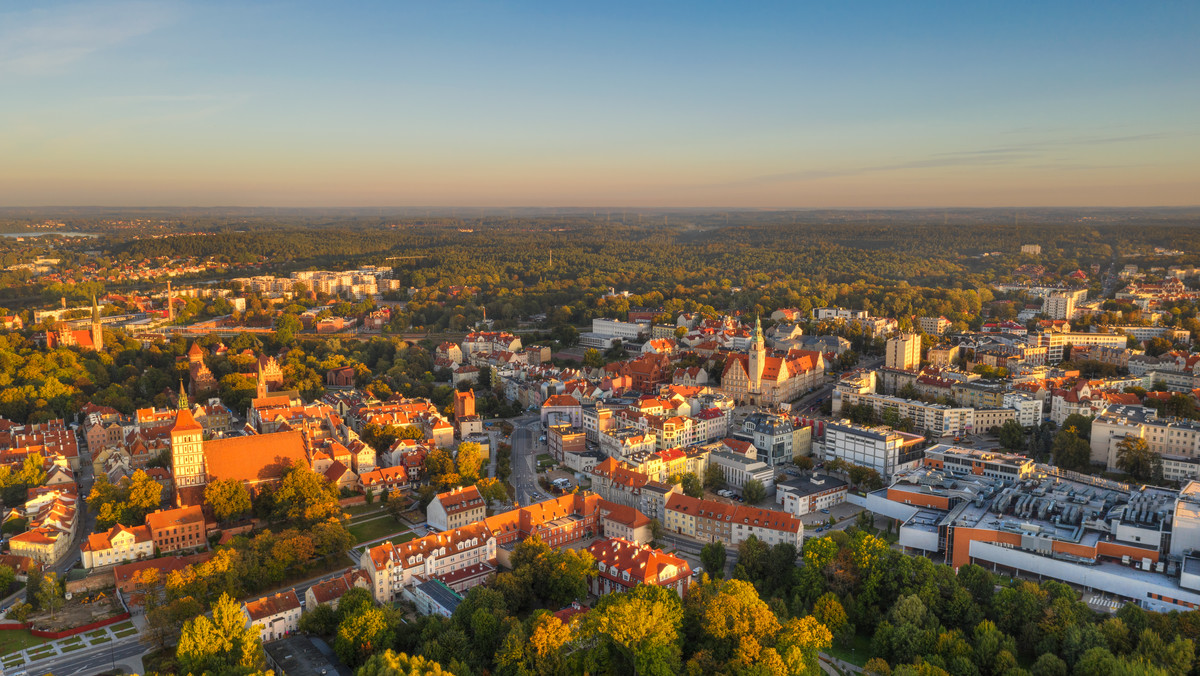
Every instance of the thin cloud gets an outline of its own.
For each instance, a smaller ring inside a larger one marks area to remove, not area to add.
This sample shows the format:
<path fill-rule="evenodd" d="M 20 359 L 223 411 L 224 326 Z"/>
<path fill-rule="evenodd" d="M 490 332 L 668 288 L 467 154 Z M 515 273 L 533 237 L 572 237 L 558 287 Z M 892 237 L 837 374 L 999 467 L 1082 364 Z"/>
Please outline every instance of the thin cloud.
<path fill-rule="evenodd" d="M 998 147 L 936 153 L 921 159 L 887 164 L 852 167 L 841 169 L 820 169 L 778 173 L 749 178 L 743 181 L 721 184 L 723 186 L 757 186 L 778 183 L 843 177 L 902 170 L 962 167 L 1000 166 L 1029 163 L 1035 160 L 1047 161 L 1047 154 L 1068 148 L 1072 148 L 1173 138 L 1191 135 L 1162 132 L 1116 136 L 1085 136 L 1063 139 L 1031 142 Z M 1081 163 L 1075 168 L 1085 168 Z"/>
<path fill-rule="evenodd" d="M 53 8 L 0 14 L 0 74 L 29 75 L 42 75 L 62 72 L 69 66 L 95 53 L 124 43 L 131 39 L 150 33 L 171 23 L 179 16 L 181 4 L 174 2 L 150 2 L 128 0 L 117 2 L 87 3 Z"/>

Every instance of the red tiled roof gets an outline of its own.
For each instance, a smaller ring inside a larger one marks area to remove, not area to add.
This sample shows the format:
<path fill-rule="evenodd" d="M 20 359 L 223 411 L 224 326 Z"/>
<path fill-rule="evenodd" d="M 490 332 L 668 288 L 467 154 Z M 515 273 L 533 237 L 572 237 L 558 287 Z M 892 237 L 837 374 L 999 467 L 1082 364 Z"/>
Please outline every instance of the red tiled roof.
<path fill-rule="evenodd" d="M 472 485 L 437 495 L 435 499 L 440 503 L 447 514 L 453 514 L 471 509 L 484 507 L 484 502 L 481 495 L 476 487 Z"/>
<path fill-rule="evenodd" d="M 258 482 L 280 479 L 290 464 L 299 463 L 307 465 L 307 456 L 302 435 L 298 430 L 266 434 L 225 438 L 204 442 L 204 451 L 207 474 L 214 479 L 234 479 L 250 482 Z"/>
<path fill-rule="evenodd" d="M 245 603 L 245 609 L 252 620 L 259 620 L 292 610 L 300 609 L 300 604 L 294 589 Z"/>
<path fill-rule="evenodd" d="M 175 423 L 171 430 L 172 433 L 179 432 L 186 432 L 203 431 L 204 428 L 198 423 L 197 423 L 189 410 L 185 408 L 180 410 L 176 417 Z"/>

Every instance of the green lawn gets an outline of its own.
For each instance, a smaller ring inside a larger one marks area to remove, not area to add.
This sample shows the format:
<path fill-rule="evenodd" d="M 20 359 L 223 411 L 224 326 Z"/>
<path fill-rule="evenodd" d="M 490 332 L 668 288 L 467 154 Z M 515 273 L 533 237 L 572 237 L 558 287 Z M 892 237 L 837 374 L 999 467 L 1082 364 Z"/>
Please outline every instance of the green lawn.
<path fill-rule="evenodd" d="M 409 531 L 389 539 L 393 544 L 400 544 L 414 539 L 418 536 L 413 532 Z"/>
<path fill-rule="evenodd" d="M 366 514 L 375 513 L 381 513 L 383 506 L 377 495 L 374 504 L 368 505 L 353 506 L 344 509 L 343 511 L 354 517 Z"/>
<path fill-rule="evenodd" d="M 27 648 L 44 644 L 49 640 L 35 637 L 27 630 L 6 630 L 0 632 L 0 655 L 6 655 Z"/>
<path fill-rule="evenodd" d="M 135 629 L 135 628 L 131 621 L 126 621 L 109 627 L 114 631 L 122 631 L 128 629 Z"/>
<path fill-rule="evenodd" d="M 129 629 L 116 632 L 115 631 L 115 635 L 119 638 L 123 638 L 132 635 L 137 634 L 138 630 L 135 628 L 131 628 Z"/>
<path fill-rule="evenodd" d="M 357 542 L 361 543 L 409 530 L 389 517 L 374 520 L 349 526 L 347 530 L 355 537 Z"/>
<path fill-rule="evenodd" d="M 61 652 L 70 652 L 81 649 L 85 647 L 83 644 L 71 644 L 73 645 L 66 646 L 61 649 Z"/>
<path fill-rule="evenodd" d="M 861 667 L 871 658 L 871 638 L 856 635 L 843 645 L 836 642 L 832 647 L 823 651 L 828 654 Z"/>
<path fill-rule="evenodd" d="M 91 639 L 90 644 L 93 646 L 109 642 L 112 640 L 106 636 L 104 637 Z"/>

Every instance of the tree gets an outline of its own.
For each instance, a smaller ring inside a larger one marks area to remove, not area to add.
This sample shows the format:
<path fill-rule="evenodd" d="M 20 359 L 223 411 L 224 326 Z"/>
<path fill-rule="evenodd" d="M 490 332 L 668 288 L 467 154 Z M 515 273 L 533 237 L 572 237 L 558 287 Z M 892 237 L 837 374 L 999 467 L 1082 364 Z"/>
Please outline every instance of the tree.
<path fill-rule="evenodd" d="M 343 619 L 339 625 L 333 647 L 342 661 L 351 666 L 359 666 L 372 654 L 380 649 L 393 644 L 394 634 L 387 621 L 384 611 L 378 608 L 369 607 Z"/>
<path fill-rule="evenodd" d="M 485 500 L 497 502 L 506 502 L 509 498 L 508 493 L 504 483 L 494 478 L 483 478 L 478 480 L 475 484 L 481 495 Z"/>
<path fill-rule="evenodd" d="M 813 607 L 813 617 L 828 629 L 834 635 L 839 635 L 843 629 L 848 628 L 848 617 L 844 608 L 836 595 L 831 592 L 827 592 L 819 598 Z"/>
<path fill-rule="evenodd" d="M 40 609 L 50 610 L 52 620 L 57 609 L 61 608 L 65 602 L 62 587 L 55 572 L 48 572 L 41 580 L 36 593 Z"/>
<path fill-rule="evenodd" d="M 695 498 L 702 498 L 704 494 L 704 488 L 696 474 L 692 472 L 687 472 L 682 479 L 682 489 L 685 495 Z"/>
<path fill-rule="evenodd" d="M 1065 469 L 1081 471 L 1087 469 L 1090 464 L 1091 451 L 1089 443 L 1081 438 L 1077 433 L 1077 429 L 1073 427 L 1065 427 L 1055 435 L 1052 451 L 1055 465 Z"/>
<path fill-rule="evenodd" d="M 818 661 L 820 651 L 832 646 L 832 635 L 830 630 L 813 616 L 794 618 L 785 622 L 777 635 L 776 650 L 788 667 L 788 674 L 816 674 L 821 672 Z"/>
<path fill-rule="evenodd" d="M 287 469 L 278 488 L 273 495 L 272 520 L 279 522 L 288 522 L 295 525 L 308 526 L 334 518 L 340 518 L 342 514 L 337 491 L 333 484 L 301 463 L 295 463 Z"/>
<path fill-rule="evenodd" d="M 756 504 L 765 499 L 766 495 L 766 490 L 761 481 L 757 479 L 751 479 L 746 481 L 743 487 L 743 497 L 747 503 Z"/>
<path fill-rule="evenodd" d="M 570 628 L 548 611 L 537 611 L 529 621 L 529 645 L 535 673 L 541 674 L 552 674 L 561 672 L 562 650 L 571 636 Z"/>
<path fill-rule="evenodd" d="M 1157 454 L 1153 453 L 1144 438 L 1127 436 L 1117 443 L 1116 466 L 1137 480 L 1144 481 L 1150 478 L 1154 474 L 1156 460 L 1161 461 Z"/>
<path fill-rule="evenodd" d="M 482 465 L 482 450 L 480 444 L 473 442 L 463 442 L 458 445 L 456 460 L 457 472 L 462 483 L 473 483 L 479 478 Z"/>
<path fill-rule="evenodd" d="M 681 658 L 680 632 L 683 619 L 683 610 L 678 596 L 674 591 L 651 585 L 640 585 L 630 592 L 606 595 L 599 600 L 591 611 L 583 616 L 579 635 L 582 643 L 593 641 L 603 649 L 614 665 L 613 673 L 634 673 L 645 676 L 669 676 L 679 673 Z M 597 673 L 595 668 L 586 671 Z"/>
<path fill-rule="evenodd" d="M 15 580 L 15 571 L 10 567 L 6 565 L 0 565 L 0 595 L 7 595 L 7 591 L 11 587 Z"/>
<path fill-rule="evenodd" d="M 204 491 L 204 498 L 206 503 L 211 506 L 216 517 L 223 523 L 250 512 L 252 508 L 250 495 L 242 481 L 235 479 L 220 479 L 207 484 Z"/>
<path fill-rule="evenodd" d="M 1062 424 L 1061 429 L 1074 428 L 1077 435 L 1084 440 L 1090 440 L 1092 418 L 1081 414 L 1076 413 L 1070 415 L 1065 418 Z"/>
<path fill-rule="evenodd" d="M 378 652 L 371 656 L 357 672 L 357 676 L 452 676 L 450 672 L 443 670 L 440 664 L 418 655 L 410 656 L 405 653 L 397 653 L 389 649 L 383 652 Z"/>
<path fill-rule="evenodd" d="M 602 368 L 605 363 L 604 359 L 600 351 L 594 348 L 589 348 L 584 354 L 583 361 L 584 365 L 593 368 Z"/>
<path fill-rule="evenodd" d="M 715 541 L 707 544 L 702 548 L 700 555 L 701 562 L 706 572 L 714 579 L 721 579 L 724 575 L 726 560 L 726 550 L 722 541 Z"/>
<path fill-rule="evenodd" d="M 998 435 L 1000 443 L 1003 447 L 1014 451 L 1023 449 L 1024 445 L 1024 430 L 1020 424 L 1015 420 L 1009 419 L 999 429 Z"/>
<path fill-rule="evenodd" d="M 240 604 L 227 594 L 223 594 L 213 606 L 211 619 L 205 615 L 200 615 L 184 623 L 176 651 L 176 657 L 181 673 L 202 674 L 250 673 L 264 668 L 259 627 L 248 626 Z"/>
<path fill-rule="evenodd" d="M 295 315 L 285 313 L 278 316 L 274 324 L 276 341 L 281 345 L 286 345 L 292 342 L 296 334 L 303 330 L 303 325 Z"/>
<path fill-rule="evenodd" d="M 327 604 L 319 604 L 315 607 L 302 614 L 299 621 L 300 630 L 310 634 L 325 636 L 331 636 L 338 628 L 338 613 L 333 607 Z"/>
<path fill-rule="evenodd" d="M 719 663 L 726 663 L 737 657 L 755 656 L 780 629 L 779 621 L 759 595 L 751 583 L 739 579 L 701 584 L 689 592 L 685 605 L 688 626 L 694 626 L 699 643 L 698 647 L 706 651 Z"/>
<path fill-rule="evenodd" d="M 714 491 L 722 488 L 725 484 L 724 475 L 720 467 L 713 463 L 708 463 L 705 468 L 703 480 L 703 486 L 709 490 Z"/>

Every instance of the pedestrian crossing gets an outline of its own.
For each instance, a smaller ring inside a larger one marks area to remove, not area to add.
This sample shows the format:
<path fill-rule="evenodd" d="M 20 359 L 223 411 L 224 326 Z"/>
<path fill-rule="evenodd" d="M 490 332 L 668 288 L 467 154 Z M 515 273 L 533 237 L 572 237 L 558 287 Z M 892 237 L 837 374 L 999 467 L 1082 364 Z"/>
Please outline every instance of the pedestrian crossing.
<path fill-rule="evenodd" d="M 1093 596 L 1088 601 L 1088 605 L 1097 610 L 1108 612 L 1114 612 L 1120 609 L 1125 604 L 1115 599 L 1102 596 Z"/>

